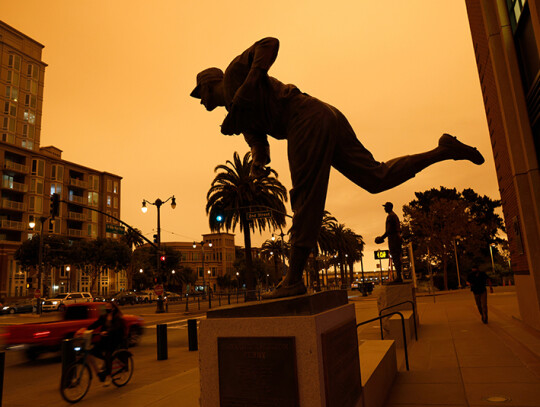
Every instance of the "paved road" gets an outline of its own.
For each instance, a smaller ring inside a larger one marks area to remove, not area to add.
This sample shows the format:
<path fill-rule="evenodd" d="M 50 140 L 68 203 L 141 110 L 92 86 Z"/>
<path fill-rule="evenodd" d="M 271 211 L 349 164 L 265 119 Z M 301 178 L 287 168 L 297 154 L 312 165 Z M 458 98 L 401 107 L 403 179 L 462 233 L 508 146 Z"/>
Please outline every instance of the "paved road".
<path fill-rule="evenodd" d="M 138 314 L 143 315 L 148 322 L 145 333 L 139 346 L 132 348 L 134 354 L 135 366 L 134 376 L 128 387 L 142 386 L 194 368 L 198 365 L 198 352 L 189 352 L 187 336 L 187 318 L 198 318 L 192 315 L 179 317 L 173 314 L 146 314 L 150 309 L 142 308 Z M 59 391 L 61 364 L 60 355 L 51 353 L 43 355 L 35 362 L 30 362 L 25 359 L 23 352 L 9 350 L 6 354 L 3 405 L 8 406 L 52 406 L 68 404 L 61 399 Z M 156 333 L 155 322 L 161 322 L 165 319 L 173 319 L 167 323 L 168 348 L 169 358 L 164 361 L 157 361 Z M 112 388 L 102 388 L 98 381 L 93 380 L 91 389 L 85 400 L 103 396 L 103 392 L 115 391 L 119 394 L 128 390 Z"/>

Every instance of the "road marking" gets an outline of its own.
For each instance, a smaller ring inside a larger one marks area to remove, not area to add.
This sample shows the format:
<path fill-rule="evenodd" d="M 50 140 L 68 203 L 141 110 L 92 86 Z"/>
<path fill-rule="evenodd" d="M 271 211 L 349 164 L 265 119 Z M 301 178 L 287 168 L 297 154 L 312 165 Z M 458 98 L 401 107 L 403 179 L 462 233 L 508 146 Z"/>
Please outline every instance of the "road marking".
<path fill-rule="evenodd" d="M 175 329 L 183 329 L 187 326 L 187 322 L 189 319 L 193 319 L 197 320 L 198 323 L 200 321 L 199 320 L 207 318 L 204 316 L 197 316 L 199 317 L 189 318 L 165 322 L 164 324 L 166 324 L 168 328 Z M 156 328 L 158 324 L 153 324 L 151 325 L 144 326 L 147 328 Z"/>

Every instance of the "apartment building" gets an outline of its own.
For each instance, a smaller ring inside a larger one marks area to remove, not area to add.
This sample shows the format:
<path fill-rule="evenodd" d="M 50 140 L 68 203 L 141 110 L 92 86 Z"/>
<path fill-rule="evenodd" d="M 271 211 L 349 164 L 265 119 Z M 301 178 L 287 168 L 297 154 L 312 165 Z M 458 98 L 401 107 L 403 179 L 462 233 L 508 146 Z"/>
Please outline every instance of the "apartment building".
<path fill-rule="evenodd" d="M 121 177 L 64 160 L 60 149 L 53 146 L 40 147 L 44 80 L 46 64 L 41 60 L 42 52 L 44 46 L 8 25 L 0 21 L 0 98 L 1 112 L 0 167 L 2 174 L 0 189 L 0 297 L 16 297 L 30 295 L 32 288 L 26 285 L 33 272 L 23 272 L 12 256 L 21 243 L 38 233 L 62 235 L 72 239 L 94 239 L 98 237 L 118 238 L 124 229 L 108 215 L 120 218 Z M 89 291 L 89 279 L 81 272 L 66 265 L 52 271 L 48 278 L 47 286 L 52 290 L 49 294 L 72 291 Z M 114 274 L 104 272 L 98 282 L 100 294 L 127 288 L 125 273 Z M 61 199 L 59 216 L 52 223 L 50 219 L 50 195 L 59 194 Z M 36 224 L 33 229 L 29 226 L 31 221 Z"/>
<path fill-rule="evenodd" d="M 521 317 L 523 321 L 535 328 L 540 330 L 540 172 L 539 168 L 540 138 L 540 7 L 539 1 L 513 0 L 466 0 L 467 10 L 492 146 L 511 254 L 511 266 L 513 271 Z"/>
<path fill-rule="evenodd" d="M 180 252 L 182 256 L 181 265 L 185 267 L 189 267 L 196 272 L 197 278 L 196 285 L 201 288 L 205 285 L 215 291 L 218 290 L 217 278 L 228 274 L 232 279 L 236 278 L 233 266 L 235 259 L 235 253 L 234 234 L 228 233 L 211 233 L 209 234 L 204 234 L 202 241 L 194 242 L 169 242 L 163 243 L 160 245 L 170 247 Z"/>

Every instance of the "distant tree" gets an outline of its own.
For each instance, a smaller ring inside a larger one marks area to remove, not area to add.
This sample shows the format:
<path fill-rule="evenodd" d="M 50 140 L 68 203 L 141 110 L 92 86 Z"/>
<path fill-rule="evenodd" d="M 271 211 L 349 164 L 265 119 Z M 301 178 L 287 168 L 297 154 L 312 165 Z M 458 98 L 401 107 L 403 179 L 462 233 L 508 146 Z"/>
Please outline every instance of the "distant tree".
<path fill-rule="evenodd" d="M 500 206 L 500 201 L 492 200 L 485 196 L 481 197 L 471 189 L 466 189 L 461 193 L 456 190 L 442 187 L 438 190 L 434 189 L 415 193 L 416 199 L 403 207 L 404 217 L 404 237 L 406 242 L 413 241 L 415 253 L 420 254 L 420 259 L 441 267 L 443 275 L 443 289 L 448 290 L 448 263 L 455 260 L 455 251 L 454 244 L 460 239 L 460 250 L 468 252 L 469 261 L 489 254 L 489 244 L 503 241 L 496 235 L 504 229 L 502 218 L 494 210 Z"/>
<path fill-rule="evenodd" d="M 218 165 L 215 169 L 216 175 L 207 194 L 207 200 L 206 211 L 209 216 L 209 226 L 212 231 L 218 231 L 223 227 L 227 230 L 235 230 L 237 224 L 244 235 L 244 239 L 246 270 L 245 276 L 246 288 L 251 291 L 255 288 L 256 278 L 251 252 L 251 232 L 256 230 L 263 231 L 267 226 L 274 229 L 285 226 L 285 208 L 284 204 L 287 200 L 287 189 L 277 180 L 277 172 L 271 169 L 268 176 L 257 178 L 250 177 L 251 161 L 251 155 L 248 151 L 244 156 L 242 160 L 236 151 L 232 161 L 227 161 L 225 165 Z M 258 210 L 267 210 L 272 209 L 270 218 L 263 218 L 252 220 L 247 219 L 247 212 Z M 216 220 L 216 214 L 224 214 L 225 218 L 221 223 Z M 254 300 L 254 295 L 247 299 Z"/>

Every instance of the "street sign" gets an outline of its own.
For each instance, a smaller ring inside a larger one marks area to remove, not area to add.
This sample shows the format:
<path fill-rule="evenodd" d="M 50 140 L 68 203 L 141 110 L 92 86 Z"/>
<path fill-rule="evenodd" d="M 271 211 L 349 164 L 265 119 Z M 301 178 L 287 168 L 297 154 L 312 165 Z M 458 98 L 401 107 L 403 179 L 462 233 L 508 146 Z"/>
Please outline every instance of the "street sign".
<path fill-rule="evenodd" d="M 123 226 L 112 224 L 106 224 L 106 232 L 109 233 L 113 233 L 123 235 L 125 232 L 125 230 Z"/>
<path fill-rule="evenodd" d="M 40 289 L 35 289 L 34 292 L 34 296 L 35 298 L 39 298 L 41 297 L 41 293 Z"/>
<path fill-rule="evenodd" d="M 374 256 L 375 260 L 384 259 L 389 259 L 390 257 L 390 255 L 389 250 L 377 250 L 375 251 L 374 252 Z"/>
<path fill-rule="evenodd" d="M 163 289 L 163 285 L 159 284 L 158 284 L 154 286 L 154 291 L 157 296 L 159 296 L 163 295 L 164 290 Z"/>
<path fill-rule="evenodd" d="M 250 220 L 255 219 L 270 218 L 271 216 L 271 210 L 265 210 L 267 211 L 248 212 L 247 215 L 247 219 Z"/>

